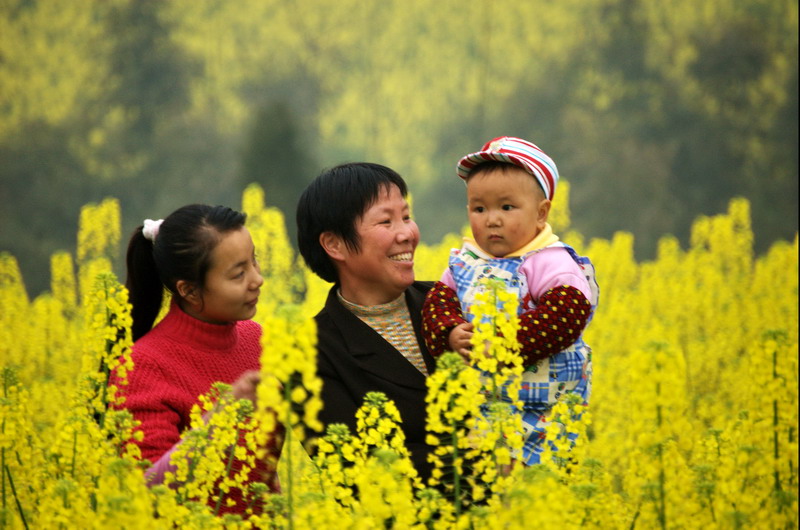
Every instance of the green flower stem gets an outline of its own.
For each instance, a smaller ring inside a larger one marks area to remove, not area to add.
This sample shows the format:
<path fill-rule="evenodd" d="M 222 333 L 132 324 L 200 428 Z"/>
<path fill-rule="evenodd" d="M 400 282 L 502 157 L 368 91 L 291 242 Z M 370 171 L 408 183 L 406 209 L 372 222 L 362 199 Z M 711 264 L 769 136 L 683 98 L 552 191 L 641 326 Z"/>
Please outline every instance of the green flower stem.
<path fill-rule="evenodd" d="M 663 456 L 663 443 L 659 442 L 658 449 L 659 471 L 659 496 L 658 517 L 661 528 L 666 529 L 667 525 L 666 518 L 665 495 L 665 478 Z M 657 419 L 657 426 L 660 431 L 662 424 L 662 410 L 660 398 L 661 396 L 661 382 L 657 381 L 656 385 L 657 407 L 656 405 Z M 656 369 L 660 370 L 661 366 L 656 362 Z"/>
<path fill-rule="evenodd" d="M 233 445 L 229 447 L 228 462 L 227 460 L 226 466 L 225 473 L 223 477 L 223 481 L 229 477 L 233 462 L 235 454 L 235 450 L 239 439 L 240 430 L 237 426 L 234 438 L 236 440 Z M 220 489 L 220 494 L 217 500 L 215 507 L 215 516 L 218 516 L 224 494 Z"/>
<path fill-rule="evenodd" d="M 779 460 L 779 422 L 778 403 L 777 399 L 773 399 L 773 434 L 774 456 L 774 487 L 776 492 L 780 493 L 782 488 L 781 488 L 778 464 Z M 773 352 L 773 378 L 778 380 L 777 361 L 777 347 Z"/>
<path fill-rule="evenodd" d="M 106 340 L 106 355 L 101 362 L 100 370 L 101 370 L 105 377 L 104 383 L 101 390 L 102 394 L 101 399 L 102 412 L 100 412 L 98 423 L 101 429 L 103 429 L 105 421 L 107 406 L 107 390 L 110 377 L 110 370 L 105 359 L 107 359 L 113 350 L 114 341 Z M 112 316 L 109 311 L 108 303 L 105 304 L 106 318 L 106 322 L 111 324 Z M 108 284 L 104 279 L 104 292 L 107 301 L 108 298 Z"/>
<path fill-rule="evenodd" d="M 198 458 L 196 454 L 189 457 L 190 459 L 187 476 L 185 483 L 188 484 L 194 482 L 195 478 L 194 473 L 196 468 L 198 464 Z M 185 502 L 188 498 L 181 496 L 182 502 Z M 196 447 L 196 451 L 194 452 L 198 452 Z"/>
<path fill-rule="evenodd" d="M 73 431 L 73 437 L 72 456 L 70 470 L 70 474 L 73 479 L 75 478 L 75 473 L 77 453 L 77 441 L 78 435 L 77 431 Z"/>
<path fill-rule="evenodd" d="M 107 391 L 111 373 L 109 368 L 106 362 L 102 362 L 101 367 L 102 372 L 105 376 L 104 383 L 101 390 L 101 402 L 102 410 L 99 415 L 98 424 L 101 429 L 103 429 L 105 421 L 107 409 Z M 112 353 L 114 342 L 107 339 L 106 344 L 106 353 L 108 354 Z"/>
<path fill-rule="evenodd" d="M 630 524 L 629 530 L 634 530 L 636 526 L 637 520 L 640 514 L 641 503 L 639 503 L 633 516 L 631 522 L 631 526 Z"/>
<path fill-rule="evenodd" d="M 94 491 L 90 492 L 90 504 L 92 511 L 97 512 L 98 505 L 97 504 L 97 494 L 96 492 L 98 488 L 98 477 L 94 477 L 93 480 Z"/>
<path fill-rule="evenodd" d="M 3 369 L 3 395 L 5 399 L 8 399 L 8 395 L 9 377 L 10 373 L 8 369 Z M 0 481 L 2 489 L 2 505 L 4 512 L 7 506 L 6 501 L 6 489 L 5 474 L 0 474 Z M 5 460 L 5 448 L 0 449 L 0 465 L 3 469 L 6 467 Z M 5 433 L 6 418 L 4 415 L 0 432 Z"/>
<path fill-rule="evenodd" d="M 3 463 L 3 467 L 5 474 L 8 478 L 9 483 L 17 508 L 18 512 L 26 530 L 29 528 L 19 499 L 16 491 L 11 473 L 8 467 Z M 5 504 L 5 497 L 4 502 Z"/>
<path fill-rule="evenodd" d="M 2 483 L 2 506 L 4 513 L 7 507 L 6 501 L 6 497 L 5 474 L 0 479 L 0 483 Z M 5 459 L 5 447 L 0 452 L 0 466 L 5 469 L 6 468 Z M 4 418 L 2 431 L 4 434 L 5 420 Z"/>
<path fill-rule="evenodd" d="M 451 441 L 453 449 L 452 464 L 454 476 L 454 508 L 456 521 L 458 521 L 461 510 L 461 503 L 460 472 L 459 474 L 457 463 L 459 455 L 458 446 L 458 429 L 457 422 L 454 420 L 451 425 L 452 426 Z"/>
<path fill-rule="evenodd" d="M 292 410 L 291 393 L 292 389 L 291 378 L 289 379 L 284 387 L 284 401 L 287 405 L 287 415 L 285 423 L 285 438 L 283 447 L 288 450 L 285 452 L 287 456 L 287 511 L 288 509 L 287 517 L 290 530 L 294 530 L 293 511 L 293 477 L 294 473 L 293 464 L 291 443 L 292 439 L 292 435 L 291 414 Z"/>

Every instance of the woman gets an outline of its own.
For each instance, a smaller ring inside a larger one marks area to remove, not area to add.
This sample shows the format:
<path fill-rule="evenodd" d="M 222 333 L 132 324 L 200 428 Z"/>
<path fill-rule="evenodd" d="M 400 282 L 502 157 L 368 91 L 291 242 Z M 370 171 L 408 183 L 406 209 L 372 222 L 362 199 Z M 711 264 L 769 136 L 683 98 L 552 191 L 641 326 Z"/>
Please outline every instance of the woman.
<path fill-rule="evenodd" d="M 410 217 L 406 184 L 396 172 L 384 166 L 368 163 L 349 163 L 324 171 L 303 192 L 297 208 L 298 247 L 307 265 L 322 279 L 334 283 L 324 307 L 315 318 L 318 330 L 317 372 L 323 383 L 321 420 L 322 424 L 345 423 L 355 432 L 355 414 L 369 391 L 379 391 L 395 402 L 402 419 L 402 426 L 413 463 L 422 477 L 427 479 L 431 470 L 426 458 L 431 449 L 425 442 L 425 419 L 426 376 L 433 370 L 434 362 L 422 339 L 420 311 L 426 294 L 433 284 L 429 282 L 415 282 L 413 260 L 419 237 L 417 225 Z"/>
<path fill-rule="evenodd" d="M 261 327 L 252 321 L 263 281 L 249 231 L 244 227 L 245 215 L 223 206 L 187 205 L 175 211 L 162 221 L 147 220 L 134 231 L 128 246 L 126 283 L 132 306 L 134 344 L 132 350 L 133 368 L 124 387 L 125 406 L 132 414 L 144 436 L 138 442 L 142 456 L 153 464 L 146 472 L 149 484 L 160 483 L 170 464 L 170 457 L 190 423 L 191 409 L 216 381 L 232 384 L 233 398 L 255 400 L 259 372 Z M 277 491 L 274 462 L 280 454 L 281 429 L 272 436 L 269 452 L 272 463 L 260 462 L 250 479 L 268 483 Z M 223 505 L 223 511 L 244 512 L 246 505 L 240 491 L 231 491 L 232 506 Z M 169 311 L 157 325 L 153 325 L 160 309 L 165 287 L 172 295 Z"/>

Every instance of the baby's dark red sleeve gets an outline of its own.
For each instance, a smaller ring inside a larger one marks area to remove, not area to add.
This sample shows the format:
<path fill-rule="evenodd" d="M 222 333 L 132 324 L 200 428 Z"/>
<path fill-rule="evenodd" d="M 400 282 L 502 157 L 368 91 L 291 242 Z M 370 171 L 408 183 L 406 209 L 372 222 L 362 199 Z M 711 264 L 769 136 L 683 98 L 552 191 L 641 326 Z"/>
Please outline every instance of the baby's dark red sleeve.
<path fill-rule="evenodd" d="M 591 304 L 580 290 L 571 286 L 565 285 L 547 291 L 541 296 L 536 308 L 520 315 L 520 326 L 517 335 L 523 361 L 526 366 L 534 364 L 540 360 L 552 356 L 575 342 L 585 328 L 592 311 Z"/>
<path fill-rule="evenodd" d="M 450 331 L 458 325 L 466 322 L 463 316 L 459 300 L 455 291 L 442 282 L 436 282 L 433 287 L 427 294 L 422 310 L 422 316 L 423 334 L 427 348 L 434 357 L 438 357 L 443 353 L 450 350 L 448 342 Z"/>

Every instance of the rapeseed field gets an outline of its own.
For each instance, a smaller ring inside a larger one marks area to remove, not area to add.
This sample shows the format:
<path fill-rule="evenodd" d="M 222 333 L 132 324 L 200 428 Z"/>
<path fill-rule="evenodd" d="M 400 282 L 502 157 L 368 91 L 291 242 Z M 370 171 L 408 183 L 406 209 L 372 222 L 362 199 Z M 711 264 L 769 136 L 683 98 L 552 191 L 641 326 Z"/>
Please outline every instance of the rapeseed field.
<path fill-rule="evenodd" d="M 656 259 L 640 262 L 634 258 L 632 236 L 626 233 L 589 241 L 570 230 L 567 210 L 554 211 L 554 222 L 561 237 L 594 261 L 600 286 L 600 306 L 584 337 L 593 350 L 593 394 L 588 408 L 567 398 L 553 410 L 546 463 L 529 468 L 508 465 L 518 442 L 514 418 L 490 404 L 488 415 L 479 414 L 481 379 L 454 355 L 445 355 L 429 381 L 429 432 L 436 449 L 438 488 L 420 482 L 405 453 L 396 407 L 381 394 L 369 394 L 359 415 L 357 432 L 331 428 L 313 462 L 302 448 L 302 423 L 316 422 L 320 386 L 313 369 L 315 330 L 311 317 L 322 307 L 328 286 L 305 269 L 290 245 L 281 212 L 265 205 L 262 189 L 252 185 L 243 193 L 243 204 L 265 278 L 256 318 L 263 326 L 262 382 L 256 407 L 232 402 L 223 384 L 202 398 L 191 431 L 173 461 L 179 464 L 164 486 L 147 488 L 133 437 L 137 435 L 131 417 L 108 406 L 120 401 L 118 389 L 107 385 L 110 369 L 130 370 L 130 318 L 126 292 L 112 268 L 123 232 L 117 200 L 111 199 L 81 209 L 76 250 L 51 256 L 51 290 L 29 300 L 15 257 L 0 253 L 0 528 L 527 528 L 540 525 L 562 528 L 796 528 L 798 524 L 798 240 L 775 243 L 764 255 L 754 256 L 748 200 L 735 198 L 723 214 L 696 219 L 687 249 L 671 236 L 661 238 Z M 246 484 L 247 468 L 260 455 L 260 444 L 277 421 L 287 426 L 287 439 L 279 464 L 282 494 L 267 496 L 264 484 Z M 482 308 L 490 325 L 482 331 L 502 363 L 488 369 L 515 373 L 514 344 L 503 340 L 517 323 L 487 305 Z M 453 233 L 436 245 L 420 245 L 416 258 L 417 279 L 437 279 L 459 237 Z M 255 508 L 244 517 L 219 514 L 233 488 L 240 488 Z M 227 474 L 237 438 L 246 442 L 234 455 L 246 466 L 240 475 Z M 215 406 L 222 410 L 206 425 L 201 414 Z"/>

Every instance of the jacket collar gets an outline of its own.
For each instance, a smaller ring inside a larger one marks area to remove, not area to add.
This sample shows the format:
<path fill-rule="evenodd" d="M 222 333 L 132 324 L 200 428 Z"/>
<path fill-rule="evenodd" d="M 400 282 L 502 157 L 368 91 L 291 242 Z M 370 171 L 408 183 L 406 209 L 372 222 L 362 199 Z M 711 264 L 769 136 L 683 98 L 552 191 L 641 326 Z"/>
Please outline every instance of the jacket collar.
<path fill-rule="evenodd" d="M 360 364 L 364 370 L 384 379 L 390 380 L 398 385 L 426 389 L 426 377 L 415 367 L 395 348 L 378 333 L 344 307 L 338 299 L 335 285 L 330 290 L 326 304 L 330 317 L 340 332 L 347 349 Z M 425 293 L 413 287 L 406 290 L 406 301 L 417 341 L 429 372 L 433 371 L 434 361 L 424 345 L 421 333 L 421 308 Z"/>

